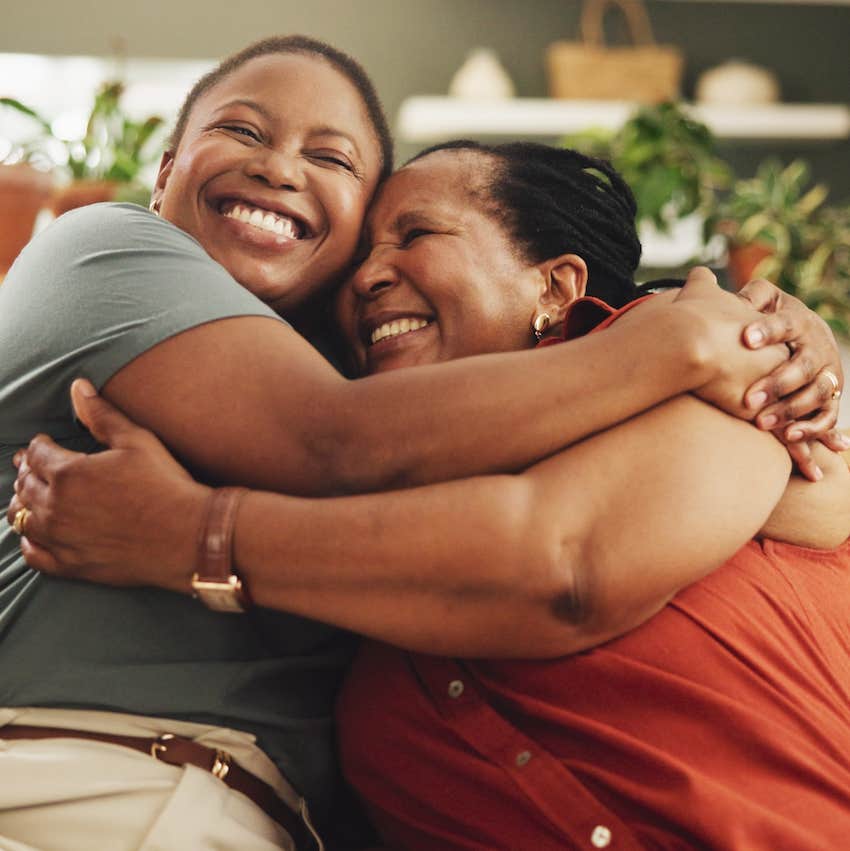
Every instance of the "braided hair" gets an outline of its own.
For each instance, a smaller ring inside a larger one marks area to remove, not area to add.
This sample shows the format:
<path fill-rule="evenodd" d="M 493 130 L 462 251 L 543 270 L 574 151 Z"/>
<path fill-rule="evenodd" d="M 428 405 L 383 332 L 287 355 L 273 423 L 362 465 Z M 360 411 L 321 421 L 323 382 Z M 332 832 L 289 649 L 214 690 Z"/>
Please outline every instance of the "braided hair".
<path fill-rule="evenodd" d="M 572 150 L 525 142 L 489 145 L 467 140 L 456 140 L 429 147 L 412 158 L 411 162 L 442 150 L 468 151 L 480 155 L 485 164 L 484 185 L 477 191 L 469 183 L 471 195 L 502 227 L 526 260 L 534 264 L 569 252 L 581 256 L 588 266 L 587 294 L 601 299 L 614 307 L 620 307 L 641 294 L 633 280 L 642 252 L 635 225 L 636 203 L 630 188 L 608 162 Z"/>

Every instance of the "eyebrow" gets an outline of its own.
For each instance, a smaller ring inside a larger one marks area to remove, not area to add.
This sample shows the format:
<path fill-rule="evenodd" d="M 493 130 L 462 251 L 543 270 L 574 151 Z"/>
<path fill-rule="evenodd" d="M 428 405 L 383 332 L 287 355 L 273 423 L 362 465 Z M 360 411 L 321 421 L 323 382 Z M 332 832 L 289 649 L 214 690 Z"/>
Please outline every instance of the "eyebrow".
<path fill-rule="evenodd" d="M 218 113 L 234 106 L 244 106 L 258 113 L 268 120 L 273 120 L 274 116 L 261 104 L 253 100 L 242 98 L 238 98 L 221 105 L 216 111 Z"/>
<path fill-rule="evenodd" d="M 247 98 L 236 98 L 220 106 L 216 111 L 219 112 L 234 106 L 244 106 L 256 112 L 269 121 L 274 121 L 276 117 L 264 106 L 258 102 Z M 346 140 L 352 147 L 355 153 L 359 156 L 360 152 L 355 139 L 348 133 L 338 128 L 328 125 L 321 125 L 310 130 L 310 136 L 335 136 Z"/>

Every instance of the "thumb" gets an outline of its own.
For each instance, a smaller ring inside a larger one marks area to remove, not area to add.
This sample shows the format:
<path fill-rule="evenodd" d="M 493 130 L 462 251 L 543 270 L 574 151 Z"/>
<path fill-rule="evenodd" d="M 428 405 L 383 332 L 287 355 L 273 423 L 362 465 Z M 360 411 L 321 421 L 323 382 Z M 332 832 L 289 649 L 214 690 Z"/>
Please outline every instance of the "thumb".
<path fill-rule="evenodd" d="M 92 383 L 86 379 L 76 379 L 71 386 L 71 399 L 76 416 L 98 442 L 111 448 L 119 448 L 128 444 L 132 435 L 140 429 L 112 404 L 99 395 Z"/>

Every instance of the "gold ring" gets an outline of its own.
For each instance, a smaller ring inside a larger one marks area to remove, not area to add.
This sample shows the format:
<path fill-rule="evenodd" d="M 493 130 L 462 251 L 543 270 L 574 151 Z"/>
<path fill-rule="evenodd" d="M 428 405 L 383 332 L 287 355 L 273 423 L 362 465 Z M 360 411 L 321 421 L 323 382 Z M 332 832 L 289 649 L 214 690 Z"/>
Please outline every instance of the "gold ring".
<path fill-rule="evenodd" d="M 836 375 L 830 369 L 824 369 L 822 372 L 825 377 L 829 380 L 832 386 L 832 391 L 830 396 L 831 400 L 836 400 L 840 399 L 841 395 L 840 383 Z"/>
<path fill-rule="evenodd" d="M 20 536 L 25 536 L 25 529 L 27 521 L 32 512 L 28 508 L 24 507 L 16 512 L 13 522 L 13 531 Z"/>

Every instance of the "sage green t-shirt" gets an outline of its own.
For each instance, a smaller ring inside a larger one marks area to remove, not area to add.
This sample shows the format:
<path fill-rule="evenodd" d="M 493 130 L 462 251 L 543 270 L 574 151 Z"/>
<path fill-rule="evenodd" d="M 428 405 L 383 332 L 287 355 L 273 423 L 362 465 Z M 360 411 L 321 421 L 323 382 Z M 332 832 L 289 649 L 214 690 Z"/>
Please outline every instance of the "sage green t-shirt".
<path fill-rule="evenodd" d="M 171 717 L 251 731 L 293 784 L 321 811 L 334 781 L 330 707 L 342 672 L 351 655 L 350 637 L 325 625 L 259 608 L 243 616 L 212 613 L 189 597 L 153 589 L 118 589 L 42 576 L 27 568 L 5 516 L 0 521 L 0 705 L 84 708 Z M 243 315 L 279 317 L 245 290 L 187 234 L 134 204 L 99 204 L 66 214 L 35 238 L 19 257 L 0 288 L 0 503 L 8 504 L 15 474 L 10 457 L 37 432 L 45 432 L 65 447 L 91 452 L 97 445 L 74 420 L 68 394 L 72 379 L 84 375 L 99 387 L 133 358 L 170 336 L 208 321 Z"/>

